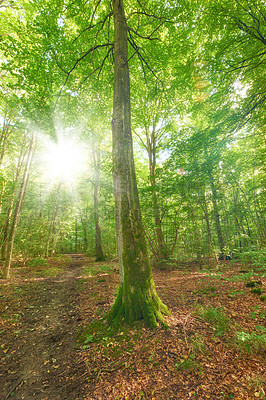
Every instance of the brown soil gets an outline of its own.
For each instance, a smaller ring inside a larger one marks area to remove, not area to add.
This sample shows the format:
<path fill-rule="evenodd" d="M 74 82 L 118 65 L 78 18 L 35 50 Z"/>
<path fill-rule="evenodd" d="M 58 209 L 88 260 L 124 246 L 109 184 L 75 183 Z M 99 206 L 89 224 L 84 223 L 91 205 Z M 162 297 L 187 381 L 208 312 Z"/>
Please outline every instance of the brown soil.
<path fill-rule="evenodd" d="M 77 295 L 77 286 L 82 260 L 73 258 L 69 262 L 69 266 L 54 279 L 50 278 L 16 279 L 9 283 L 5 281 L 1 291 L 1 309 L 2 313 L 1 340 L 1 358 L 2 366 L 0 372 L 0 399 L 36 399 L 45 400 L 66 399 L 70 400 L 83 399 L 84 380 L 82 376 L 85 371 L 85 364 L 79 361 L 79 353 L 76 347 L 75 333 L 80 315 L 76 305 Z"/>
<path fill-rule="evenodd" d="M 161 328 L 151 331 L 142 324 L 133 327 L 122 326 L 119 331 L 111 335 L 106 326 L 101 323 L 90 325 L 94 321 L 98 321 L 110 307 L 115 297 L 119 278 L 117 266 L 112 263 L 95 263 L 82 256 L 69 256 L 64 263 L 51 260 L 51 264 L 60 268 L 56 278 L 44 278 L 44 269 L 38 272 L 38 279 L 32 269 L 15 269 L 16 277 L 9 282 L 2 280 L 0 291 L 1 307 L 0 332 L 1 340 L 0 399 L 76 400 L 167 399 L 183 400 L 187 399 L 242 400 L 265 399 L 265 341 L 261 341 L 266 314 L 265 303 L 245 285 L 251 277 L 241 272 L 241 265 L 223 262 L 220 266 L 220 271 L 199 270 L 196 265 L 177 267 L 172 271 L 154 271 L 154 277 L 159 295 L 173 313 L 166 320 L 170 329 Z M 207 308 L 222 310 L 227 317 L 223 326 L 219 326 L 201 315 L 199 310 Z M 253 341 L 236 341 L 237 331 L 252 334 Z M 265 285 L 265 278 L 257 274 L 254 279 Z M 83 343 L 77 341 L 83 331 Z"/>

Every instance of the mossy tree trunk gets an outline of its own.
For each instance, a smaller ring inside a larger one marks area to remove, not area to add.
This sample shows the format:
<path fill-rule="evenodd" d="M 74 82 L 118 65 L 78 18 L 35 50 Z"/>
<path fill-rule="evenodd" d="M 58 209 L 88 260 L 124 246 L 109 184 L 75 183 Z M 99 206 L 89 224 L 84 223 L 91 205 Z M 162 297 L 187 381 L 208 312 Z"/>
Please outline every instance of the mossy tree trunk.
<path fill-rule="evenodd" d="M 122 319 L 131 322 L 143 319 L 151 326 L 157 326 L 157 322 L 163 319 L 162 313 L 167 313 L 167 308 L 161 301 L 156 292 L 149 260 L 140 210 L 134 165 L 131 126 L 130 87 L 128 60 L 128 44 L 127 39 L 128 29 L 122 0 L 112 0 L 115 32 L 114 56 L 115 60 L 112 133 L 113 145 L 113 175 L 116 206 L 118 249 L 121 262 L 120 285 L 116 300 L 109 314 L 109 320 L 116 323 Z"/>

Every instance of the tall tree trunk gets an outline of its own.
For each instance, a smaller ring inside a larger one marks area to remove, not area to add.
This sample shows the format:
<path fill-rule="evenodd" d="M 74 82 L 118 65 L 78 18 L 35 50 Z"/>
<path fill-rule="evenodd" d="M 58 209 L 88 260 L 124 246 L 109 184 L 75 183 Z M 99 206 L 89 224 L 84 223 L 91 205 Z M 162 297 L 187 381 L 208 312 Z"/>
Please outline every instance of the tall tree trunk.
<path fill-rule="evenodd" d="M 157 241 L 157 253 L 156 255 L 159 260 L 169 258 L 169 250 L 167 247 L 162 229 L 160 210 L 158 202 L 158 194 L 156 190 L 156 179 L 155 175 L 156 169 L 156 136 L 155 127 L 154 125 L 150 136 L 149 131 L 149 127 L 145 126 L 146 133 L 147 151 L 149 160 L 150 182 L 152 189 L 153 189 L 152 194 L 152 200 L 154 217 L 156 237 Z"/>
<path fill-rule="evenodd" d="M 210 175 L 211 184 L 212 198 L 213 212 L 215 225 L 217 234 L 220 251 L 220 259 L 224 259 L 225 256 L 224 251 L 225 244 L 224 243 L 223 233 L 221 227 L 220 218 L 217 200 L 217 194 L 216 187 L 215 187 L 212 175 Z"/>
<path fill-rule="evenodd" d="M 210 250 L 210 257 L 212 257 L 212 255 L 217 263 L 218 260 L 214 248 L 212 236 L 210 222 L 209 218 L 208 209 L 206 202 L 205 194 L 200 194 L 199 189 L 198 190 L 198 202 L 204 214 L 207 229 L 208 241 L 208 246 Z"/>
<path fill-rule="evenodd" d="M 51 215 L 48 233 L 47 239 L 45 252 L 44 256 L 47 258 L 52 254 L 54 246 L 55 241 L 56 229 L 56 222 L 58 210 L 58 203 L 59 195 L 62 183 L 63 182 L 59 182 L 56 188 L 55 195 L 55 197 L 53 205 L 52 215 Z"/>
<path fill-rule="evenodd" d="M 199 225 L 196 220 L 193 208 L 193 205 L 189 205 L 190 214 L 194 232 L 195 240 L 195 245 L 197 257 L 197 260 L 200 270 L 202 269 L 202 252 L 201 247 L 202 249 L 201 242 L 199 229 Z"/>
<path fill-rule="evenodd" d="M 77 215 L 75 218 L 75 252 L 77 255 L 78 249 L 78 230 Z"/>
<path fill-rule="evenodd" d="M 152 275 L 141 216 L 136 180 L 133 153 L 131 126 L 130 87 L 128 61 L 128 44 L 127 39 L 128 29 L 122 0 L 112 0 L 114 20 L 115 37 L 114 50 L 114 62 L 115 66 L 114 77 L 113 117 L 112 124 L 113 156 L 113 174 L 118 232 L 118 247 L 122 261 L 122 267 L 123 271 L 118 294 L 115 302 L 109 314 L 109 320 L 117 324 L 121 317 L 126 321 L 132 322 L 143 318 L 150 326 L 157 327 L 157 321 L 163 321 L 162 313 L 167 312 L 167 308 L 158 297 Z"/>
<path fill-rule="evenodd" d="M 17 163 L 16 170 L 16 175 L 12 185 L 12 187 L 9 199 L 8 198 L 9 203 L 7 215 L 5 221 L 2 232 L 1 231 L 2 236 L 1 251 L 1 259 L 4 260 L 6 259 L 7 253 L 8 244 L 12 222 L 12 216 L 14 212 L 15 206 L 14 206 L 16 198 L 16 193 L 18 189 L 19 181 L 22 171 L 23 164 L 25 160 L 27 150 L 25 151 L 27 144 L 25 141 L 25 134 L 24 139 L 24 143 L 21 148 Z"/>
<path fill-rule="evenodd" d="M 93 148 L 94 173 L 94 221 L 95 225 L 96 245 L 96 262 L 101 261 L 105 260 L 105 259 L 102 247 L 101 232 L 100 224 L 99 207 L 99 198 L 100 176 L 100 156 L 98 151 Z"/>
<path fill-rule="evenodd" d="M 87 209 L 86 212 L 85 217 L 81 216 L 81 222 L 83 230 L 83 250 L 86 254 L 88 247 L 88 240 L 87 223 Z"/>
<path fill-rule="evenodd" d="M 31 140 L 24 171 L 19 193 L 14 212 L 13 219 L 9 234 L 7 248 L 5 261 L 4 266 L 3 274 L 6 279 L 10 278 L 10 269 L 12 257 L 14 242 L 15 237 L 18 223 L 23 202 L 26 192 L 28 183 L 30 166 L 31 166 L 34 151 L 35 139 L 34 133 Z"/>

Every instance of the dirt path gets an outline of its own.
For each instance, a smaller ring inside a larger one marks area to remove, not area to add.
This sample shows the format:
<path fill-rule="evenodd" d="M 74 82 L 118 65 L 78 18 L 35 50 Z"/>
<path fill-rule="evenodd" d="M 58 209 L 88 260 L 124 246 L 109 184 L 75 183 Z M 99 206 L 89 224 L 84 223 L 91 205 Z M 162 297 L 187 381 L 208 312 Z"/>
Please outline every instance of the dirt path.
<path fill-rule="evenodd" d="M 41 400 L 70 400 L 83 399 L 82 390 L 82 384 L 85 367 L 83 363 L 79 361 L 79 354 L 76 348 L 76 329 L 80 317 L 75 302 L 78 286 L 78 279 L 82 264 L 81 256 L 71 256 L 69 265 L 66 270 L 55 279 L 49 278 L 41 281 L 29 282 L 19 289 L 18 295 L 19 301 L 19 326 L 14 322 L 7 333 L 1 330 L 1 360 L 2 366 L 0 370 L 0 399 L 28 400 L 32 399 Z M 27 299 L 27 304 L 23 303 L 23 297 Z"/>

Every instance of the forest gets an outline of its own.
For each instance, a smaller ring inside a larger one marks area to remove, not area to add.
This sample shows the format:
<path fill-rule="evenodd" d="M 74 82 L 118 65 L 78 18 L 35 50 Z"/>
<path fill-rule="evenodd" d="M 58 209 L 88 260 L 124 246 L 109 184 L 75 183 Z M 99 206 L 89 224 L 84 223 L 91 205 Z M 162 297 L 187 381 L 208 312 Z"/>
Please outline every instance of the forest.
<path fill-rule="evenodd" d="M 61 0 L 0 0 L 0 310 L 0 358 L 5 370 L 0 375 L 0 384 L 4 389 L 4 399 L 104 399 L 265 399 L 266 394 L 263 358 L 266 350 L 265 275 L 266 254 L 265 187 L 266 14 L 263 0 Z M 66 354 L 70 361 L 68 368 L 65 363 Z"/>

